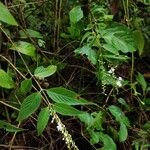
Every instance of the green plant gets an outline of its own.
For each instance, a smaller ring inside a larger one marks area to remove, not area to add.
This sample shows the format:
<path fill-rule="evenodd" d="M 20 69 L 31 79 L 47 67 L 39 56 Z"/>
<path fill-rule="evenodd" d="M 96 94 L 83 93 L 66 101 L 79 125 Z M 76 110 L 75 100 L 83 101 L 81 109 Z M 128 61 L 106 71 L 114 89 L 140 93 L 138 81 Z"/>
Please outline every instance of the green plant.
<path fill-rule="evenodd" d="M 108 7 L 108 1 L 60 1 L 56 0 L 54 4 L 52 1 L 40 1 L 34 2 L 28 0 L 24 1 L 14 1 L 6 6 L 0 1 L 0 68 L 0 104 L 5 107 L 0 110 L 1 119 L 0 122 L 0 135 L 3 130 L 10 134 L 9 141 L 9 149 L 13 149 L 13 144 L 17 143 L 15 139 L 21 135 L 26 136 L 30 131 L 26 124 L 33 125 L 35 132 L 34 136 L 43 141 L 43 145 L 50 146 L 42 149 L 61 149 L 56 146 L 64 143 L 55 144 L 61 139 L 65 142 L 67 149 L 79 149 L 80 145 L 76 137 L 79 135 L 94 149 L 113 150 L 119 149 L 120 145 L 125 147 L 128 142 L 127 148 L 131 147 L 137 150 L 147 150 L 149 146 L 149 102 L 149 93 L 150 87 L 144 75 L 137 70 L 136 61 L 142 58 L 148 38 L 148 30 L 144 30 L 147 26 L 147 21 L 139 17 L 140 13 L 138 6 L 139 2 L 148 8 L 148 1 L 134 1 L 122 0 L 119 4 L 114 1 L 111 2 L 112 6 Z M 124 71 L 129 71 L 128 76 L 121 74 L 119 70 L 125 64 L 129 64 L 130 68 Z M 82 128 L 77 128 L 78 135 L 76 136 L 73 131 L 75 123 Z M 17 11 L 21 13 L 14 19 L 13 14 Z M 115 21 L 114 15 L 119 15 L 119 21 Z M 54 142 L 45 144 L 43 139 Z M 55 136 L 59 137 L 61 132 L 61 138 L 55 140 Z M 69 120 L 73 120 L 73 124 L 69 125 Z M 114 14 L 113 9 L 117 9 Z M 89 77 L 89 80 L 83 77 Z M 144 24 L 143 29 L 141 24 Z M 50 51 L 52 47 L 53 51 Z M 72 55 L 73 51 L 75 55 Z"/>

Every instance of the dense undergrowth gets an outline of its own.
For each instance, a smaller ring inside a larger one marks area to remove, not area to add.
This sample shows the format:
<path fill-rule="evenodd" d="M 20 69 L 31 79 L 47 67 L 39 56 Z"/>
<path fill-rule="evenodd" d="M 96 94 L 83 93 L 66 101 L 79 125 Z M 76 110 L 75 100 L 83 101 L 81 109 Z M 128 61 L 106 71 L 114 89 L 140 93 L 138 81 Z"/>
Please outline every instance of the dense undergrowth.
<path fill-rule="evenodd" d="M 0 109 L 0 149 L 7 149 L 11 150 L 22 149 L 61 150 L 65 149 L 84 150 L 131 150 L 148 150 L 150 147 L 150 92 L 150 58 L 149 54 L 150 38 L 150 0 L 87 0 L 36 0 L 14 0 L 12 1 L 6 0 L 0 2 Z"/>

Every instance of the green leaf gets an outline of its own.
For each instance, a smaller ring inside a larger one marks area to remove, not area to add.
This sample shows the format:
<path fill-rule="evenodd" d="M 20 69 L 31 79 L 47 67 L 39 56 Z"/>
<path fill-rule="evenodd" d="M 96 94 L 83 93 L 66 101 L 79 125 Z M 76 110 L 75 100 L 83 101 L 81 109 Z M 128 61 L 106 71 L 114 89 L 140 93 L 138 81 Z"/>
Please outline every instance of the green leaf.
<path fill-rule="evenodd" d="M 54 88 L 51 88 L 47 90 L 46 90 L 48 95 L 54 102 L 61 103 L 69 105 L 83 105 L 94 104 L 92 103 L 91 103 L 80 97 L 79 94 L 78 94 L 74 92 L 69 90 L 62 87 L 58 87 Z"/>
<path fill-rule="evenodd" d="M 144 130 L 150 133 L 150 121 L 148 121 L 143 125 L 142 129 L 143 127 L 143 131 Z"/>
<path fill-rule="evenodd" d="M 123 98 L 119 98 L 118 101 L 118 102 L 124 106 L 125 106 L 125 108 L 129 111 L 132 109 L 130 107 Z"/>
<path fill-rule="evenodd" d="M 16 51 L 17 51 L 28 56 L 35 57 L 35 50 L 36 50 L 33 44 L 27 42 L 21 41 L 15 43 L 13 43 L 15 44 L 11 46 L 10 49 Z"/>
<path fill-rule="evenodd" d="M 31 91 L 32 87 L 32 80 L 31 79 L 27 79 L 21 82 L 21 85 L 20 89 L 22 93 L 26 95 L 27 93 Z"/>
<path fill-rule="evenodd" d="M 78 115 L 78 117 L 80 120 L 80 121 L 84 122 L 87 127 L 87 128 L 91 126 L 91 122 L 92 123 L 94 119 L 92 115 L 89 113 L 84 113 L 80 115 Z"/>
<path fill-rule="evenodd" d="M 76 38 L 80 37 L 80 35 L 81 31 L 79 25 L 77 24 L 71 24 L 70 28 L 69 26 L 68 29 L 69 34 L 70 32 L 70 37 L 74 39 L 78 39 Z"/>
<path fill-rule="evenodd" d="M 17 121 L 21 121 L 27 118 L 28 117 L 37 110 L 40 105 L 41 101 L 41 95 L 38 91 L 37 93 L 33 93 L 24 99 L 23 103 L 21 105 L 20 111 L 18 116 Z"/>
<path fill-rule="evenodd" d="M 91 63 L 95 65 L 97 62 L 97 55 L 95 51 L 88 45 L 86 45 L 81 48 L 76 49 L 74 52 L 77 54 L 79 54 L 86 55 L 88 59 Z"/>
<path fill-rule="evenodd" d="M 100 141 L 102 141 L 104 145 L 102 149 L 103 150 L 117 150 L 116 145 L 113 140 L 110 136 L 101 132 L 100 133 L 99 137 L 100 135 Z"/>
<path fill-rule="evenodd" d="M 129 120 L 128 119 L 124 114 L 120 108 L 114 105 L 109 106 L 108 108 L 111 113 L 116 119 L 116 121 L 117 121 L 121 124 L 122 123 L 126 125 L 127 126 L 129 126 Z"/>
<path fill-rule="evenodd" d="M 119 136 L 119 140 L 120 142 L 124 142 L 127 138 L 128 134 L 128 131 L 126 125 L 123 123 L 120 124 Z"/>
<path fill-rule="evenodd" d="M 19 128 L 14 125 L 11 124 L 3 120 L 0 120 L 0 129 L 3 129 L 7 131 L 8 132 L 17 132 L 25 130 L 20 128 Z"/>
<path fill-rule="evenodd" d="M 80 6 L 77 6 L 73 8 L 69 13 L 69 15 L 71 23 L 75 24 L 76 23 L 82 19 L 83 17 L 83 12 Z"/>
<path fill-rule="evenodd" d="M 37 125 L 37 129 L 38 135 L 41 135 L 45 128 L 48 123 L 48 122 L 50 115 L 49 107 L 45 107 L 47 108 L 43 108 L 40 112 L 38 116 Z"/>
<path fill-rule="evenodd" d="M 135 32 L 134 30 L 134 38 L 136 42 L 136 43 L 139 53 L 140 56 L 143 52 L 145 41 L 144 42 L 144 37 L 141 31 L 140 30 L 136 30 Z"/>
<path fill-rule="evenodd" d="M 5 88 L 10 89 L 15 87 L 15 84 L 11 77 L 7 74 L 4 70 L 0 69 L 0 87 L 1 87 Z"/>
<path fill-rule="evenodd" d="M 18 26 L 17 22 L 16 21 L 9 11 L 5 5 L 4 6 L 2 2 L 0 2 L 0 21 L 4 22 L 10 25 L 13 25 Z"/>
<path fill-rule="evenodd" d="M 90 137 L 90 143 L 95 144 L 99 143 L 100 139 L 100 135 L 98 134 L 101 132 L 96 132 L 92 130 L 90 132 L 91 139 Z"/>
<path fill-rule="evenodd" d="M 54 108 L 55 111 L 60 114 L 66 116 L 77 116 L 83 114 L 84 112 L 78 110 L 73 107 L 72 107 L 68 105 L 59 103 L 55 103 L 53 108 Z"/>
<path fill-rule="evenodd" d="M 101 132 L 96 132 L 92 131 L 90 134 L 91 136 L 91 140 L 89 141 L 93 144 L 95 144 L 99 143 L 99 141 L 103 142 L 103 146 L 104 145 L 101 149 L 102 150 L 116 150 L 116 148 L 117 150 L 116 145 L 113 140 L 110 136 Z"/>
<path fill-rule="evenodd" d="M 107 44 L 112 45 L 116 50 L 121 51 L 124 53 L 132 52 L 136 51 L 136 45 L 135 40 L 133 34 L 126 26 L 115 23 L 115 24 L 111 25 L 113 26 L 103 31 L 101 31 L 102 36 L 105 40 Z"/>
<path fill-rule="evenodd" d="M 142 74 L 138 72 L 138 74 L 136 78 L 136 79 L 138 82 L 142 87 L 143 91 L 145 91 L 147 87 L 147 84 L 145 80 L 143 75 Z"/>
<path fill-rule="evenodd" d="M 29 37 L 42 39 L 43 37 L 40 33 L 34 30 L 30 29 L 25 29 L 24 31 L 22 30 L 19 31 L 20 37 L 21 38 L 29 38 Z"/>
<path fill-rule="evenodd" d="M 104 120 L 104 116 L 103 112 L 99 111 L 101 112 L 96 113 L 95 117 L 91 123 L 91 127 L 97 130 L 101 130 L 102 132 L 103 128 L 102 125 Z"/>
<path fill-rule="evenodd" d="M 45 68 L 42 66 L 36 68 L 34 72 L 34 76 L 41 79 L 52 75 L 56 72 L 57 68 L 57 66 L 51 65 L 49 65 L 49 66 Z"/>
<path fill-rule="evenodd" d="M 104 44 L 103 47 L 104 49 L 112 53 L 113 54 L 118 55 L 119 54 L 117 49 L 114 47 L 112 46 L 114 45 L 108 44 Z"/>

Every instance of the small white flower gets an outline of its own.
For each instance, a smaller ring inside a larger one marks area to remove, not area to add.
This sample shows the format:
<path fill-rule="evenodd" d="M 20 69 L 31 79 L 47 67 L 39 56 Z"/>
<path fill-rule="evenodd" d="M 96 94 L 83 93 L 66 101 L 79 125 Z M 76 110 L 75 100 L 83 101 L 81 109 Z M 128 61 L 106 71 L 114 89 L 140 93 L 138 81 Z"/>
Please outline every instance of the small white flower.
<path fill-rule="evenodd" d="M 107 72 L 111 74 L 114 73 L 115 69 L 116 68 L 112 68 Z"/>
<path fill-rule="evenodd" d="M 119 77 L 116 82 L 116 84 L 118 87 L 122 87 L 122 83 L 123 79 L 122 77 Z"/>
<path fill-rule="evenodd" d="M 119 81 L 123 81 L 122 77 L 119 77 L 118 79 Z"/>
<path fill-rule="evenodd" d="M 57 125 L 57 130 L 59 131 L 63 131 L 63 126 L 60 124 Z"/>
<path fill-rule="evenodd" d="M 51 123 L 54 123 L 55 118 L 53 117 L 51 121 Z"/>
<path fill-rule="evenodd" d="M 120 80 L 118 80 L 117 79 L 116 84 L 118 87 L 122 87 L 122 84 Z"/>

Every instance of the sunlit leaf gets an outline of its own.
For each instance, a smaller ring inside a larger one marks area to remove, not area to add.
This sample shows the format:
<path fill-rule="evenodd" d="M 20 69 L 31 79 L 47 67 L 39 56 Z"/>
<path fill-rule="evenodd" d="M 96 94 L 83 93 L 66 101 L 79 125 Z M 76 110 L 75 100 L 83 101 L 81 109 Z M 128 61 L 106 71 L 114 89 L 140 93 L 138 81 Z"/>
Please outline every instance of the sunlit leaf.
<path fill-rule="evenodd" d="M 92 121 L 93 123 L 94 118 L 93 117 L 90 113 L 84 113 L 80 115 L 78 115 L 78 118 L 82 121 L 80 122 L 84 122 L 88 128 L 89 126 L 90 128 Z"/>
<path fill-rule="evenodd" d="M 129 126 L 129 121 L 127 117 L 125 115 L 120 108 L 114 105 L 109 106 L 108 108 L 111 113 L 116 119 L 116 121 L 119 121 L 117 122 L 122 123 L 126 125 L 127 126 Z"/>
<path fill-rule="evenodd" d="M 21 83 L 21 85 L 20 89 L 23 94 L 26 94 L 31 91 L 32 87 L 32 80 L 30 79 L 25 79 L 27 80 L 23 80 Z"/>
<path fill-rule="evenodd" d="M 103 31 L 101 31 L 102 36 L 106 42 L 106 43 L 110 45 L 108 46 L 112 45 L 112 47 L 119 51 L 122 51 L 124 53 L 132 52 L 136 51 L 137 47 L 136 49 L 136 43 L 134 39 L 134 35 L 133 35 L 132 31 L 125 26 L 120 24 L 114 23 L 116 24 L 114 24 L 109 28 Z"/>
<path fill-rule="evenodd" d="M 7 131 L 8 132 L 17 132 L 25 130 L 20 128 L 19 128 L 14 125 L 11 124 L 3 120 L 0 120 L 0 129 L 3 129 Z"/>
<path fill-rule="evenodd" d="M 116 148 L 117 150 L 116 145 L 113 140 L 110 136 L 101 132 L 96 132 L 92 131 L 90 134 L 91 136 L 91 140 L 89 141 L 93 144 L 97 144 L 99 141 L 103 142 L 103 147 L 100 149 L 105 150 L 116 150 Z"/>
<path fill-rule="evenodd" d="M 118 55 L 119 54 L 117 49 L 114 47 L 112 46 L 114 45 L 108 44 L 104 44 L 103 47 L 104 49 L 112 53 L 113 54 Z"/>
<path fill-rule="evenodd" d="M 17 22 L 16 21 L 5 5 L 1 2 L 0 3 L 0 21 L 4 22 L 10 25 L 13 25 L 18 26 Z"/>
<path fill-rule="evenodd" d="M 77 116 L 83 114 L 84 112 L 78 110 L 71 106 L 64 104 L 59 103 L 55 103 L 53 109 L 54 107 L 54 110 L 58 113 L 62 115 L 69 116 Z"/>
<path fill-rule="evenodd" d="M 100 135 L 99 132 L 95 132 L 91 130 L 90 133 L 91 138 L 90 139 L 90 143 L 95 144 L 99 143 L 100 139 Z"/>
<path fill-rule="evenodd" d="M 69 13 L 69 15 L 71 23 L 76 23 L 82 19 L 83 17 L 83 12 L 80 6 L 77 6 L 73 8 Z"/>
<path fill-rule="evenodd" d="M 104 145 L 102 149 L 103 150 L 117 150 L 116 145 L 113 140 L 110 136 L 101 132 L 100 133 L 99 137 L 100 135 L 100 141 L 102 141 Z"/>
<path fill-rule="evenodd" d="M 93 104 L 89 102 L 79 96 L 79 94 L 78 94 L 73 91 L 66 89 L 62 87 L 57 87 L 55 88 L 51 88 L 47 90 L 46 90 L 49 97 L 54 101 L 58 103 L 61 103 L 69 105 L 84 105 Z"/>
<path fill-rule="evenodd" d="M 119 140 L 120 142 L 124 142 L 127 138 L 128 134 L 128 131 L 126 125 L 123 123 L 120 124 L 119 135 Z"/>
<path fill-rule="evenodd" d="M 28 117 L 37 110 L 40 105 L 41 101 L 41 94 L 37 92 L 38 93 L 33 93 L 24 99 L 23 104 L 22 102 L 20 110 L 17 120 L 20 121 L 21 121 L 27 118 Z"/>
<path fill-rule="evenodd" d="M 86 55 L 88 59 L 92 64 L 96 64 L 97 62 L 97 55 L 95 51 L 88 45 L 86 45 L 82 47 L 75 50 L 74 52 L 77 54 L 79 54 Z"/>
<path fill-rule="evenodd" d="M 57 66 L 51 65 L 49 65 L 49 66 L 45 68 L 42 66 L 36 68 L 34 72 L 34 76 L 41 79 L 42 78 L 44 78 L 52 75 L 56 72 L 57 68 Z"/>
<path fill-rule="evenodd" d="M 44 108 L 40 111 L 40 112 L 38 116 L 37 125 L 37 129 L 38 135 L 41 135 L 45 128 L 48 123 L 48 122 L 50 116 L 50 112 L 48 107 Z"/>
<path fill-rule="evenodd" d="M 15 87 L 15 84 L 13 80 L 4 70 L 0 69 L 0 87 L 1 87 L 5 88 L 10 89 Z"/>
<path fill-rule="evenodd" d="M 42 39 L 43 38 L 42 35 L 38 32 L 34 30 L 30 29 L 25 29 L 24 31 L 22 30 L 19 31 L 20 37 L 21 38 L 29 38 L 29 37 Z"/>
<path fill-rule="evenodd" d="M 27 42 L 21 41 L 15 43 L 9 48 L 12 50 L 17 51 L 23 54 L 33 57 L 35 57 L 35 50 L 36 50 L 33 44 Z"/>

